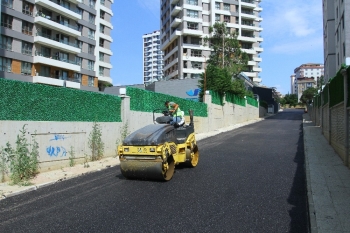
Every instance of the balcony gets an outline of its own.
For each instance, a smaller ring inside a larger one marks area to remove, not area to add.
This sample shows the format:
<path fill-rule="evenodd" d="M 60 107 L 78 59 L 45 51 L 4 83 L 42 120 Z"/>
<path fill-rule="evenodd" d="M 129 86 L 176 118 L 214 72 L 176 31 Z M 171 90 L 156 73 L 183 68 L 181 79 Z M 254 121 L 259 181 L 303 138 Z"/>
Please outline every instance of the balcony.
<path fill-rule="evenodd" d="M 107 82 L 112 84 L 113 82 L 111 77 L 99 76 L 98 75 L 98 80 L 101 81 Z"/>
<path fill-rule="evenodd" d="M 170 27 L 173 28 L 178 26 L 181 22 L 182 21 L 181 18 L 177 17 L 175 17 L 171 23 Z"/>
<path fill-rule="evenodd" d="M 59 67 L 64 69 L 71 70 L 79 72 L 81 71 L 80 63 L 79 65 L 76 61 L 71 61 L 61 57 L 57 56 L 49 56 L 51 55 L 41 53 L 36 51 L 35 54 L 33 61 L 33 63 L 37 63 L 44 64 L 50 66 Z"/>
<path fill-rule="evenodd" d="M 46 34 L 45 33 L 37 32 L 35 37 L 34 38 L 34 42 L 45 45 L 46 46 L 51 47 L 67 52 L 76 54 L 81 52 L 81 49 L 77 47 L 78 46 L 74 43 L 71 43 L 67 41 L 59 39 L 56 38 Z"/>
<path fill-rule="evenodd" d="M 64 86 L 68 88 L 80 89 L 80 87 L 81 85 L 79 80 L 70 79 L 66 80 L 65 81 L 62 77 L 58 78 L 54 78 L 42 76 L 40 76 L 40 74 L 35 75 L 37 76 L 33 76 L 33 83 L 38 83 L 50 85 L 63 87 Z M 72 81 L 67 81 L 70 80 Z"/>
<path fill-rule="evenodd" d="M 58 12 L 66 17 L 70 18 L 75 20 L 82 19 L 82 17 L 78 10 L 71 8 L 68 6 L 55 0 L 35 0 L 36 4 L 40 5 L 55 12 Z"/>
<path fill-rule="evenodd" d="M 171 16 L 174 16 L 178 14 L 182 9 L 179 4 L 175 5 L 174 5 L 170 8 L 172 9 L 171 12 Z"/>
<path fill-rule="evenodd" d="M 254 66 L 253 69 L 254 72 L 262 72 L 262 69 L 259 67 Z"/>
<path fill-rule="evenodd" d="M 58 21 L 53 20 L 48 16 L 38 13 L 35 18 L 34 21 L 34 22 L 39 24 L 48 28 L 52 28 L 60 32 L 76 37 L 81 36 L 81 32 L 79 31 L 77 26 L 74 26 L 63 21 L 56 22 Z"/>
<path fill-rule="evenodd" d="M 102 52 L 111 56 L 113 55 L 113 52 L 109 49 L 101 47 L 98 48 L 100 52 Z"/>
<path fill-rule="evenodd" d="M 99 65 L 103 67 L 105 67 L 109 69 L 112 69 L 112 67 L 111 63 L 103 62 L 104 61 L 99 61 Z"/>

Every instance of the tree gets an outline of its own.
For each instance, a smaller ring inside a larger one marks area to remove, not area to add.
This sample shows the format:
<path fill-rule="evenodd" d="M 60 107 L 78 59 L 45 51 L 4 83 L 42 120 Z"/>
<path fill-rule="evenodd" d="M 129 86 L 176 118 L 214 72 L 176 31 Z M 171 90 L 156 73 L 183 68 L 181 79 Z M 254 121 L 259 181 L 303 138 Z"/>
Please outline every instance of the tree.
<path fill-rule="evenodd" d="M 207 62 L 206 72 L 201 75 L 201 80 L 199 80 L 199 88 L 201 88 L 200 98 L 201 100 L 204 93 L 204 89 L 216 91 L 223 95 L 226 92 L 231 92 L 240 96 L 244 96 L 246 92 L 243 81 L 236 77 L 246 68 L 248 61 L 248 55 L 241 50 L 240 44 L 235 35 L 227 30 L 226 23 L 222 23 L 216 22 L 214 26 L 209 28 L 209 32 L 212 33 L 212 37 L 206 37 L 204 40 L 207 45 L 207 42 L 212 50 L 209 58 Z M 206 83 L 204 86 L 204 79 L 206 79 Z"/>
<path fill-rule="evenodd" d="M 303 93 L 300 99 L 302 103 L 310 103 L 315 95 L 317 94 L 318 90 L 316 88 L 312 87 L 307 89 L 303 92 Z"/>
<path fill-rule="evenodd" d="M 287 104 L 289 104 L 291 106 L 296 106 L 298 103 L 298 98 L 296 94 L 286 94 L 284 98 L 280 100 L 280 103 Z"/>

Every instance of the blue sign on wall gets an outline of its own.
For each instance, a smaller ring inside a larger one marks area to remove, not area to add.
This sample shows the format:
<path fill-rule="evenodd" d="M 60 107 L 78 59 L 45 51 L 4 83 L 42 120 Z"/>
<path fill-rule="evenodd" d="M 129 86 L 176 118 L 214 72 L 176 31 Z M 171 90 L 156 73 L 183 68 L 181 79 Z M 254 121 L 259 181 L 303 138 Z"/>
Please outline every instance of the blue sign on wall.
<path fill-rule="evenodd" d="M 186 93 L 187 95 L 193 97 L 191 98 L 187 98 L 185 99 L 196 101 L 198 101 L 198 95 L 201 89 L 197 89 L 199 88 L 192 90 L 193 89 L 186 91 Z"/>

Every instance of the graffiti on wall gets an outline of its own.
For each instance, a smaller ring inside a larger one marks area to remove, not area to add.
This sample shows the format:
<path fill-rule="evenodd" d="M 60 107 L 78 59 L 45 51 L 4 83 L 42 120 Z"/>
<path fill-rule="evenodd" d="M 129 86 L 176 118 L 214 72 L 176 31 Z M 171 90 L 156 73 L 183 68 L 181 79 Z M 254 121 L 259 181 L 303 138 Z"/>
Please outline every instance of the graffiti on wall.
<path fill-rule="evenodd" d="M 52 157 L 63 157 L 67 156 L 67 151 L 65 147 L 61 145 L 53 145 L 57 143 L 53 143 L 53 142 L 62 140 L 63 141 L 69 138 L 71 138 L 70 137 L 63 134 L 55 134 L 54 133 L 53 138 L 50 139 L 51 144 L 46 147 L 46 151 L 49 156 Z"/>
<path fill-rule="evenodd" d="M 198 101 L 199 96 L 198 96 L 201 89 L 197 88 L 198 89 L 193 89 L 186 91 L 186 94 L 189 96 L 191 96 L 191 98 L 187 98 L 185 99 L 196 101 Z"/>

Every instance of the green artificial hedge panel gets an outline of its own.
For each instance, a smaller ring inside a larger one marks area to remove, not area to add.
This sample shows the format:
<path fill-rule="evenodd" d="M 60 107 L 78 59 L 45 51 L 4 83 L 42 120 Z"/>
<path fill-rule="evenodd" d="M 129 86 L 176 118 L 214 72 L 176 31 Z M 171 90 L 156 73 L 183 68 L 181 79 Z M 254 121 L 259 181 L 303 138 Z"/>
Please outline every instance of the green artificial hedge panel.
<path fill-rule="evenodd" d="M 332 78 L 329 84 L 329 106 L 332 107 L 344 101 L 344 86 L 343 75 L 341 74 L 341 70 L 339 70 L 334 78 Z"/>
<path fill-rule="evenodd" d="M 251 105 L 255 107 L 258 107 L 259 105 L 258 106 L 258 101 L 255 99 L 248 96 L 245 98 L 247 98 L 247 102 L 250 106 Z"/>
<path fill-rule="evenodd" d="M 318 101 L 317 99 L 317 107 L 321 107 L 322 103 L 321 94 L 318 94 L 317 97 Z"/>
<path fill-rule="evenodd" d="M 238 105 L 242 106 L 246 106 L 246 102 L 245 99 L 231 93 L 226 93 L 225 96 L 225 100 L 228 102 Z"/>
<path fill-rule="evenodd" d="M 323 106 L 327 104 L 329 100 L 328 95 L 329 88 L 329 84 L 327 83 L 323 89 L 322 91 L 323 101 Z"/>
<path fill-rule="evenodd" d="M 169 95 L 161 93 L 158 93 L 137 88 L 127 87 L 126 89 L 126 93 L 130 98 L 130 109 L 134 111 L 149 112 L 154 112 L 152 110 L 165 108 L 164 103 L 168 100 L 179 104 L 181 110 L 184 111 L 185 115 L 189 115 L 188 111 L 192 108 L 194 116 L 204 117 L 208 116 L 207 108 L 207 104 L 200 102 L 196 102 L 191 100 L 187 100 L 182 98 Z"/>
<path fill-rule="evenodd" d="M 219 92 L 213 91 L 210 90 L 210 94 L 212 98 L 211 101 L 211 103 L 223 106 L 223 96 L 218 93 Z"/>
<path fill-rule="evenodd" d="M 0 105 L 0 120 L 29 121 L 62 121 L 99 122 L 121 122 L 121 98 L 116 96 L 109 95 L 67 88 L 44 85 L 4 79 L 0 77 L 0 96 L 1 100 Z"/>

